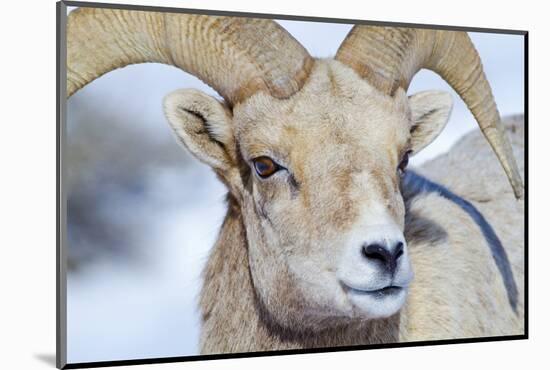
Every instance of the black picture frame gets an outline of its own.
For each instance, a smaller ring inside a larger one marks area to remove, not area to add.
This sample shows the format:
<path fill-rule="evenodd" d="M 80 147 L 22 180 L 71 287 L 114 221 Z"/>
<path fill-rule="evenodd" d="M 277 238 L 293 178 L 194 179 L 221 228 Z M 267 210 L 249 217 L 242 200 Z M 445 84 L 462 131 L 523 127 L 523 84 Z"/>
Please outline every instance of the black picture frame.
<path fill-rule="evenodd" d="M 56 117 L 57 131 L 56 152 L 57 169 L 56 200 L 57 207 L 56 220 L 57 235 L 56 268 L 56 366 L 60 369 L 71 369 L 152 364 L 252 357 L 276 356 L 285 355 L 328 352 L 353 351 L 372 349 L 393 348 L 504 341 L 529 339 L 528 257 L 529 247 L 528 237 L 529 233 L 529 150 L 528 146 L 529 130 L 529 106 L 528 87 L 529 79 L 528 61 L 529 31 L 523 30 L 451 26 L 435 24 L 422 24 L 374 21 L 357 19 L 345 19 L 275 14 L 270 14 L 194 9 L 136 5 L 70 1 L 59 1 L 56 7 L 57 26 L 56 101 Z M 64 149 L 66 145 L 66 42 L 67 11 L 68 6 L 135 10 L 178 13 L 247 17 L 330 23 L 362 24 L 401 27 L 467 31 L 472 32 L 520 35 L 524 37 L 524 77 L 525 163 L 525 204 L 524 225 L 525 229 L 524 242 L 524 278 L 525 306 L 524 323 L 525 331 L 523 335 L 513 335 L 441 340 L 436 340 L 383 344 L 349 346 L 293 350 L 279 350 L 260 352 L 238 353 L 171 357 L 134 359 L 129 360 L 76 363 L 67 363 L 67 328 L 66 289 L 67 270 L 66 205 L 67 201 L 64 189 L 64 180 L 66 175 L 64 167 Z"/>

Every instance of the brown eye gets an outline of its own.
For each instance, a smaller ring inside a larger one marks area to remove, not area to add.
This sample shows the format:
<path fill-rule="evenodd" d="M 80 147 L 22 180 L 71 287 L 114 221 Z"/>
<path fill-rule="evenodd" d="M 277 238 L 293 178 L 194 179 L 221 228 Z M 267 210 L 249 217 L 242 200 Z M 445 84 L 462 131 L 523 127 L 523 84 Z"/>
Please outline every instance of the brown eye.
<path fill-rule="evenodd" d="M 405 152 L 398 167 L 398 172 L 401 174 L 403 174 L 408 164 L 409 160 L 409 156 L 411 152 L 410 149 L 409 151 Z"/>
<path fill-rule="evenodd" d="M 272 175 L 280 169 L 280 166 L 270 158 L 265 156 L 264 156 L 253 159 L 254 167 L 258 175 L 263 178 L 266 178 Z"/>

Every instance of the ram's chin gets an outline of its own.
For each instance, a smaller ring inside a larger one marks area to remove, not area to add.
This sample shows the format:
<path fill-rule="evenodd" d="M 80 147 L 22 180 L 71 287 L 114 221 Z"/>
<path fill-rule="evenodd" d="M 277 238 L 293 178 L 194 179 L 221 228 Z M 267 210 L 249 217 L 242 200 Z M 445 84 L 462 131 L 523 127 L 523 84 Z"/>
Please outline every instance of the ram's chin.
<path fill-rule="evenodd" d="M 347 290 L 346 294 L 354 309 L 357 314 L 368 319 L 376 319 L 385 318 L 393 315 L 401 309 L 405 303 L 407 295 L 407 288 L 399 287 L 392 287 L 374 291 L 366 291 L 351 289 Z"/>

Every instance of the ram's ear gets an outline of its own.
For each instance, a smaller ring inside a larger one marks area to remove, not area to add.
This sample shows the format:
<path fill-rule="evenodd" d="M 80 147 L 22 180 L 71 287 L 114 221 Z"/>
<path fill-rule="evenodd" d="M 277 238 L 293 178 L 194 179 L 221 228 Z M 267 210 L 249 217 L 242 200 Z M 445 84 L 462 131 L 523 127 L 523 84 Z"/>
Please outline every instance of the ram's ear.
<path fill-rule="evenodd" d="M 206 94 L 194 89 L 182 89 L 170 93 L 164 100 L 164 108 L 165 114 L 178 139 L 195 157 L 219 171 L 226 171 L 235 165 L 235 141 L 233 133 L 231 111 L 221 102 Z"/>
<path fill-rule="evenodd" d="M 411 111 L 411 118 L 412 122 L 411 131 L 411 145 L 412 155 L 417 153 L 433 141 L 441 132 L 447 123 L 451 112 L 453 103 L 451 94 L 439 91 L 425 91 L 413 95 L 409 97 L 409 104 Z"/>

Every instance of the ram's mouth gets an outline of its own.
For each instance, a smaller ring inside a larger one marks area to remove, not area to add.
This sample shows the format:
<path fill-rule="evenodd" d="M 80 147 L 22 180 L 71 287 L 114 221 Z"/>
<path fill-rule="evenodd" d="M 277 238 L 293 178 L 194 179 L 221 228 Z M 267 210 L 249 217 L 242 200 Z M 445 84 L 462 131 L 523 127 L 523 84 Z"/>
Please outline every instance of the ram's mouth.
<path fill-rule="evenodd" d="M 367 287 L 352 287 L 342 283 L 344 292 L 352 306 L 355 313 L 361 317 L 371 319 L 375 319 L 388 317 L 398 312 L 405 303 L 408 292 L 408 286 L 389 285 L 378 289 L 364 289 Z"/>
<path fill-rule="evenodd" d="M 359 295 L 366 295 L 370 296 L 374 298 L 384 298 L 393 296 L 397 295 L 402 292 L 405 288 L 400 286 L 396 286 L 392 285 L 393 286 L 388 286 L 380 289 L 372 290 L 367 290 L 357 289 L 347 286 L 346 289 L 349 293 Z"/>

